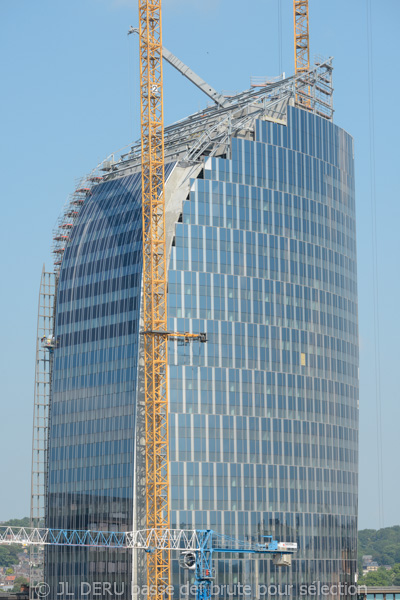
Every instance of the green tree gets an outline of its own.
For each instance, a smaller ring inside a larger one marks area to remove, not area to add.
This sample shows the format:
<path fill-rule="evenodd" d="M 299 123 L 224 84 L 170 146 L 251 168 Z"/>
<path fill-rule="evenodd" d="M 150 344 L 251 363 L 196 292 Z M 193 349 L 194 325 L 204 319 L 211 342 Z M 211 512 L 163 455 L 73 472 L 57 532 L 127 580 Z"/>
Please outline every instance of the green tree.
<path fill-rule="evenodd" d="M 0 567 L 6 568 L 11 567 L 19 562 L 18 555 L 21 551 L 21 546 L 15 545 L 0 545 Z"/>
<path fill-rule="evenodd" d="M 359 564 L 361 564 L 363 555 L 372 555 L 373 560 L 380 565 L 388 565 L 392 566 L 397 563 L 400 563 L 400 526 L 394 526 L 378 530 L 368 529 L 359 531 L 358 538 L 358 554 Z"/>
<path fill-rule="evenodd" d="M 12 591 L 15 592 L 19 592 L 21 587 L 21 585 L 26 585 L 30 582 L 23 576 L 20 576 L 16 577 Z"/>
<path fill-rule="evenodd" d="M 30 521 L 29 517 L 25 517 L 21 519 L 11 519 L 2 523 L 1 522 L 1 526 L 6 526 L 25 527 L 29 527 L 30 525 Z"/>
<path fill-rule="evenodd" d="M 400 564 L 395 564 L 392 569 L 391 571 L 392 581 L 392 585 L 396 586 L 400 586 Z"/>
<path fill-rule="evenodd" d="M 377 571 L 373 571 L 369 572 L 359 580 L 359 585 L 376 586 L 392 586 L 392 578 L 389 571 L 381 567 Z"/>

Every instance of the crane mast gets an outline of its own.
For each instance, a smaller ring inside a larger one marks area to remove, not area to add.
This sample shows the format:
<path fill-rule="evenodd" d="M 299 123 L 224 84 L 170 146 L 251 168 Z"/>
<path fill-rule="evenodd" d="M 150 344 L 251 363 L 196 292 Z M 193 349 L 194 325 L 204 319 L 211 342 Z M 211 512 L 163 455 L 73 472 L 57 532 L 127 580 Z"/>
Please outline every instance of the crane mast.
<path fill-rule="evenodd" d="M 308 71 L 310 67 L 309 48 L 309 23 L 308 0 L 293 0 L 294 14 L 294 27 L 295 49 L 295 74 Z"/>
<path fill-rule="evenodd" d="M 169 451 L 168 428 L 167 337 L 165 223 L 163 92 L 161 9 L 161 0 L 139 0 L 140 76 L 141 110 L 142 189 L 143 262 L 144 358 L 146 486 L 146 511 L 147 527 L 159 533 L 169 529 Z M 162 600 L 164 588 L 170 584 L 170 554 L 161 548 L 155 548 L 147 557 L 147 583 L 154 599 Z"/>
<path fill-rule="evenodd" d="M 297 75 L 308 72 L 310 68 L 309 43 L 309 4 L 308 0 L 293 0 L 294 18 L 294 41 L 295 63 L 295 74 Z M 305 95 L 298 92 L 296 94 L 296 102 L 306 108 L 311 108 L 310 98 Z M 310 95 L 310 89 L 308 86 L 308 96 Z"/>

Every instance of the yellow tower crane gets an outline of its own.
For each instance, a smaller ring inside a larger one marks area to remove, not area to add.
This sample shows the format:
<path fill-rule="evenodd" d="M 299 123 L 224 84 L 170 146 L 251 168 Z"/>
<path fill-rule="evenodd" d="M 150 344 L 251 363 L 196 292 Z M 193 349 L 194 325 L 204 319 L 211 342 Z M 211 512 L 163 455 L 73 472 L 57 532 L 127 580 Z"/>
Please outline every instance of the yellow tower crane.
<path fill-rule="evenodd" d="M 165 239 L 163 94 L 161 4 L 161 0 L 139 0 L 140 74 L 141 108 L 142 190 L 143 258 L 144 344 L 145 429 L 146 459 L 146 502 L 147 528 L 161 531 L 169 529 L 169 454 L 168 431 L 167 337 L 167 285 Z M 147 555 L 147 583 L 154 599 L 163 600 L 163 591 L 170 582 L 170 560 L 168 551 L 157 548 Z"/>
<path fill-rule="evenodd" d="M 196 340 L 202 343 L 207 341 L 206 334 L 167 332 L 167 286 L 164 177 L 164 149 L 162 47 L 161 0 L 139 0 L 140 76 L 141 108 L 142 192 L 143 260 L 144 356 L 146 489 L 146 511 L 147 529 L 151 529 L 167 538 L 170 527 L 169 478 L 168 395 L 167 366 L 167 350 L 168 338 L 185 343 Z M 147 582 L 151 597 L 155 600 L 163 600 L 166 587 L 170 585 L 170 555 L 168 550 L 158 547 L 147 555 Z"/>
<path fill-rule="evenodd" d="M 294 18 L 294 41 L 295 63 L 295 74 L 297 75 L 308 72 L 310 68 L 309 41 L 309 11 L 308 0 L 293 0 Z M 310 98 L 303 94 L 297 92 L 296 97 L 296 102 L 306 108 L 311 108 Z M 308 88 L 308 96 L 310 91 Z"/>

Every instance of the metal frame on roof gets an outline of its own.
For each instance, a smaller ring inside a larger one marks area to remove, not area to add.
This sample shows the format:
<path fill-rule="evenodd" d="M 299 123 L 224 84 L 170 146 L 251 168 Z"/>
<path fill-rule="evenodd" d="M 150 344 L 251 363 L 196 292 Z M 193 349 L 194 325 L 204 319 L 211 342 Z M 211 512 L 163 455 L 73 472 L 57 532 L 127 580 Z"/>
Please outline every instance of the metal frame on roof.
<path fill-rule="evenodd" d="M 286 120 L 287 104 L 289 103 L 331 121 L 333 120 L 332 58 L 325 60 L 318 58 L 311 70 L 277 81 L 269 81 L 263 86 L 257 86 L 227 98 L 226 107 L 219 104 L 205 108 L 165 128 L 164 133 L 165 155 L 165 163 L 179 162 L 183 165 L 199 164 L 204 157 L 215 156 L 225 156 L 229 158 L 231 137 L 240 137 L 253 139 L 255 120 L 260 119 L 272 120 L 284 124 Z M 53 251 L 55 258 L 55 272 L 59 271 L 63 254 L 69 239 L 70 232 L 85 201 L 96 184 L 142 170 L 141 140 L 133 145 L 110 155 L 93 169 L 91 173 L 78 181 L 75 192 L 69 197 L 54 233 Z"/>
<path fill-rule="evenodd" d="M 210 156 L 227 153 L 230 138 L 244 136 L 251 134 L 256 119 L 266 119 L 286 122 L 286 106 L 291 99 L 294 105 L 331 121 L 333 120 L 332 85 L 332 58 L 325 60 L 318 60 L 312 69 L 276 82 L 268 83 L 264 86 L 250 89 L 230 97 L 226 106 L 215 105 L 195 113 L 165 128 L 165 162 L 180 161 L 196 163 L 204 156 Z M 140 140 L 131 146 L 129 151 L 121 154 L 117 162 L 108 159 L 99 167 L 105 173 L 104 179 L 110 179 L 121 176 L 125 171 L 141 167 L 141 145 Z M 306 97 L 309 108 L 305 109 L 304 99 Z M 300 105 L 295 99 L 301 96 L 302 100 Z"/>

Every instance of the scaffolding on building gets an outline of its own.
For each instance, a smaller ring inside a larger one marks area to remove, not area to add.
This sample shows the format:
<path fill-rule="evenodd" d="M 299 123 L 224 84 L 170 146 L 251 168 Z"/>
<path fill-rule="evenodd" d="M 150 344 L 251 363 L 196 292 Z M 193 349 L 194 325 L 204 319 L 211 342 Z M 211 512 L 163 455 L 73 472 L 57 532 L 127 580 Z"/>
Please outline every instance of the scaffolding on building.
<path fill-rule="evenodd" d="M 314 69 L 301 73 L 297 80 L 297 86 L 296 105 L 300 108 L 306 109 L 328 120 L 332 120 L 334 111 L 333 106 L 333 94 L 332 75 L 333 69 L 332 60 L 325 60 L 321 57 L 315 57 L 314 62 Z"/>
<path fill-rule="evenodd" d="M 314 65 L 312 69 L 308 69 L 304 71 L 300 71 L 295 80 L 296 85 L 295 106 L 312 112 L 328 120 L 332 120 L 333 116 L 333 98 L 332 75 L 333 68 L 332 59 L 325 59 L 317 55 L 314 59 Z M 270 86 L 285 79 L 285 75 L 274 77 L 251 76 L 251 88 L 261 88 Z"/>
<path fill-rule="evenodd" d="M 30 523 L 32 528 L 44 528 L 46 523 L 48 472 L 48 448 L 51 402 L 52 365 L 54 349 L 57 344 L 54 334 L 54 321 L 57 285 L 64 252 L 70 239 L 71 232 L 87 197 L 91 195 L 93 186 L 101 182 L 103 177 L 96 174 L 95 169 L 91 174 L 79 180 L 75 187 L 75 191 L 69 196 L 53 234 L 53 243 L 52 252 L 54 256 L 54 268 L 52 272 L 47 271 L 43 265 L 40 285 L 38 309 L 36 353 L 34 399 L 32 453 L 31 494 Z M 30 545 L 30 598 L 33 599 L 34 587 L 37 583 L 43 581 L 45 564 L 43 544 Z"/>
<path fill-rule="evenodd" d="M 40 285 L 38 311 L 35 374 L 32 453 L 31 497 L 30 522 L 32 528 L 45 527 L 47 488 L 48 440 L 48 432 L 50 412 L 51 370 L 53 353 L 49 351 L 48 340 L 53 339 L 54 331 L 54 307 L 56 288 L 56 276 L 54 272 L 47 272 L 43 266 Z M 44 571 L 44 546 L 30 546 L 30 580 L 32 593 L 36 583 L 43 581 Z"/>
<path fill-rule="evenodd" d="M 74 191 L 69 197 L 62 213 L 53 232 L 53 243 L 52 252 L 54 256 L 54 268 L 56 273 L 59 273 L 64 253 L 70 238 L 71 232 L 83 206 L 86 200 L 92 193 L 92 188 L 103 180 L 103 177 L 91 174 L 78 180 Z"/>
<path fill-rule="evenodd" d="M 285 79 L 285 73 L 280 74 L 282 75 L 274 76 L 251 76 L 250 79 L 250 84 L 252 88 L 263 87 L 276 83 Z"/>

